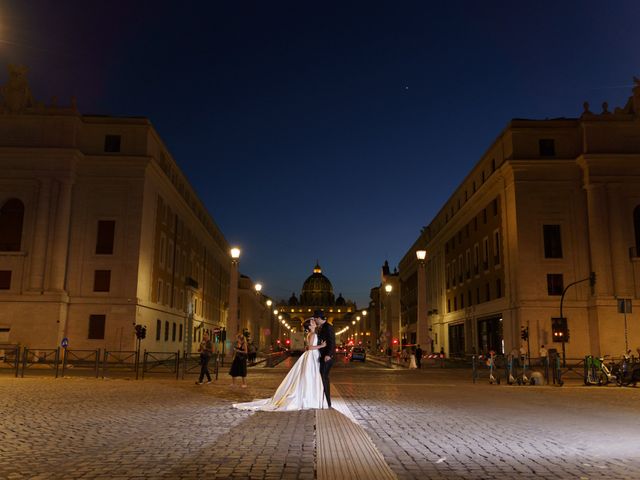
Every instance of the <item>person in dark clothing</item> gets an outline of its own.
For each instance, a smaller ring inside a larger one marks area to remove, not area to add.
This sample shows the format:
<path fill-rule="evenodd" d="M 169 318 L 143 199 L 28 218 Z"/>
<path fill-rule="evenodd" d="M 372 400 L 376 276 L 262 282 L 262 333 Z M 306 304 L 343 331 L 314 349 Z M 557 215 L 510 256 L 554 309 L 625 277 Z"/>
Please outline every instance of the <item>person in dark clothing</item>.
<path fill-rule="evenodd" d="M 238 333 L 236 339 L 234 346 L 234 355 L 229 374 L 232 378 L 232 385 L 235 385 L 235 381 L 236 377 L 241 377 L 242 381 L 242 389 L 247 387 L 246 381 L 247 371 L 248 348 L 246 339 L 242 333 Z"/>
<path fill-rule="evenodd" d="M 418 369 L 421 369 L 421 363 L 423 352 L 419 344 L 418 344 L 415 351 L 415 355 L 416 365 Z"/>
<path fill-rule="evenodd" d="M 330 381 L 329 374 L 334 361 L 336 348 L 335 337 L 335 332 L 333 326 L 329 323 L 321 310 L 314 311 L 314 319 L 319 327 L 317 331 L 319 345 L 325 341 L 326 345 L 318 351 L 320 351 L 319 366 L 328 407 L 331 408 L 330 385 Z"/>
<path fill-rule="evenodd" d="M 209 371 L 208 366 L 213 350 L 212 341 L 211 343 L 209 335 L 206 331 L 203 336 L 203 339 L 199 346 L 200 358 L 200 363 L 201 369 L 199 379 L 195 384 L 201 385 L 203 382 L 205 374 L 207 378 L 207 383 L 211 383 L 211 376 Z"/>

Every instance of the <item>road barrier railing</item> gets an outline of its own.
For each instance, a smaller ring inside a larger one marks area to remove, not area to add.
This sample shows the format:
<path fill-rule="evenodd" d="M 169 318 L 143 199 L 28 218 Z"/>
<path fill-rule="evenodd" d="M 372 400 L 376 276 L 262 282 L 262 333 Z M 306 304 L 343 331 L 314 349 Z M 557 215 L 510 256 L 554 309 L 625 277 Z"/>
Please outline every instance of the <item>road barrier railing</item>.
<path fill-rule="evenodd" d="M 62 376 L 77 371 L 80 373 L 90 371 L 97 379 L 99 375 L 100 359 L 100 349 L 92 350 L 75 350 L 64 348 L 62 354 Z"/>
<path fill-rule="evenodd" d="M 172 352 L 150 352 L 145 350 L 143 355 L 142 370 L 142 379 L 149 374 L 165 374 L 170 373 L 174 375 L 176 379 L 179 379 L 180 367 L 180 351 Z"/>
<path fill-rule="evenodd" d="M 12 373 L 15 377 L 18 377 L 20 361 L 20 346 L 11 344 L 0 344 L 0 372 Z"/>
<path fill-rule="evenodd" d="M 22 352 L 22 360 L 21 377 L 23 378 L 26 370 L 49 370 L 55 372 L 55 378 L 57 378 L 59 373 L 60 355 L 60 349 L 59 347 L 55 349 L 24 348 Z"/>
<path fill-rule="evenodd" d="M 103 354 L 102 369 L 102 379 L 108 377 L 110 373 L 120 373 L 122 372 L 135 374 L 137 380 L 138 373 L 139 357 L 137 351 L 111 351 L 105 350 Z"/>
<path fill-rule="evenodd" d="M 267 355 L 264 361 L 265 363 L 265 367 L 272 368 L 276 366 L 290 356 L 290 352 L 286 351 L 276 352 Z"/>

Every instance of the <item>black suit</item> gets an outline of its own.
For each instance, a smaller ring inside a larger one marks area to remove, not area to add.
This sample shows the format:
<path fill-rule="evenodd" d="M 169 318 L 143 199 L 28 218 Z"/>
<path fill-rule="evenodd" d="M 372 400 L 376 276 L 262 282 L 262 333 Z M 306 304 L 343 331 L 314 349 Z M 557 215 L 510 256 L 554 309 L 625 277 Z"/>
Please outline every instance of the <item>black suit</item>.
<path fill-rule="evenodd" d="M 327 405 L 331 408 L 330 383 L 329 374 L 335 358 L 335 351 L 336 347 L 335 340 L 335 332 L 333 326 L 326 321 L 320 328 L 318 332 L 318 343 L 326 342 L 326 346 L 320 349 L 319 348 L 320 356 L 320 371 L 323 383 L 325 395 L 327 401 Z M 325 356 L 330 356 L 331 360 L 325 361 Z"/>

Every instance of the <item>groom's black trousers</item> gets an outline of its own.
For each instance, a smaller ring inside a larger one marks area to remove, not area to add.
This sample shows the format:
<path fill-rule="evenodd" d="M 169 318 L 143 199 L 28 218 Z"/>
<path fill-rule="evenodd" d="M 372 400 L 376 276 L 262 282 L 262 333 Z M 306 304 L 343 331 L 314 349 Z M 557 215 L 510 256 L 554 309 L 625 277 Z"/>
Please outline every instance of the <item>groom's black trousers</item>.
<path fill-rule="evenodd" d="M 320 371 L 323 384 L 324 388 L 324 391 L 328 406 L 331 407 L 330 386 L 330 380 L 329 376 L 331 368 L 333 364 L 333 359 L 325 362 L 323 356 L 320 361 Z"/>

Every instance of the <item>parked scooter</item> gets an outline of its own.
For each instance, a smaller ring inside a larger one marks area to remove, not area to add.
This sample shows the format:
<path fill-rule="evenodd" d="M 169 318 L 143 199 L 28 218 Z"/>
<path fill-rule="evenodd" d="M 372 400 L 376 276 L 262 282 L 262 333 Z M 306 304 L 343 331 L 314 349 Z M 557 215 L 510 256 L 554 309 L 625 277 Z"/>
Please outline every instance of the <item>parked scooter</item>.
<path fill-rule="evenodd" d="M 630 356 L 628 351 L 624 357 L 617 376 L 616 383 L 620 386 L 627 386 L 632 385 L 635 387 L 638 382 L 640 382 L 640 363 L 633 363 Z"/>
<path fill-rule="evenodd" d="M 587 374 L 585 378 L 585 385 L 606 385 L 617 381 L 619 366 L 612 363 L 608 365 L 605 362 L 605 358 L 608 356 L 600 357 L 587 356 L 585 360 L 587 368 Z"/>

